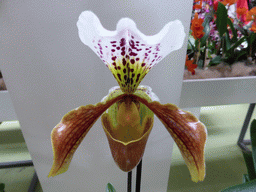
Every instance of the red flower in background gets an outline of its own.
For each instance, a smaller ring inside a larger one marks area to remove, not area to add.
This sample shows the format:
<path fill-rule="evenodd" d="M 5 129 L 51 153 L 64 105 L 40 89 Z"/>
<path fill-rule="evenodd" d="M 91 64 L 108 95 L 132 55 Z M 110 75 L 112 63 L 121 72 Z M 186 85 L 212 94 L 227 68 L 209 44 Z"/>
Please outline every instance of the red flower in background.
<path fill-rule="evenodd" d="M 192 75 L 195 75 L 195 70 L 193 69 L 197 68 L 197 64 L 192 63 L 195 61 L 193 60 L 189 60 L 188 55 L 186 57 L 186 61 L 185 65 L 186 65 L 188 71 L 190 71 Z"/>
<path fill-rule="evenodd" d="M 248 11 L 248 4 L 247 0 L 237 0 L 237 4 L 236 5 L 237 9 L 236 11 L 237 15 L 237 19 L 238 17 L 241 21 L 242 22 L 246 24 L 249 22 L 247 21 L 246 20 L 246 15 Z"/>

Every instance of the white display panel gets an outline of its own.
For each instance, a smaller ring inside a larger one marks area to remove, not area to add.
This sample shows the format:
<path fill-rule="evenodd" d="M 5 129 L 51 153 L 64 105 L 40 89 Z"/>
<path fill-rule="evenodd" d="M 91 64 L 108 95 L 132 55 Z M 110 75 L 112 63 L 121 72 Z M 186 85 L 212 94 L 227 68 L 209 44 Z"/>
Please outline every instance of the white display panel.
<path fill-rule="evenodd" d="M 256 103 L 256 77 L 253 76 L 249 77 L 245 77 L 223 78 L 212 79 L 194 80 L 184 80 L 182 88 L 180 104 L 179 105 L 181 108 L 186 107 L 198 107 L 202 106 L 223 105 L 233 104 L 250 103 Z"/>
<path fill-rule="evenodd" d="M 47 178 L 53 159 L 50 137 L 51 130 L 61 119 L 64 114 L 78 106 L 97 103 L 107 94 L 109 89 L 117 84 L 111 73 L 97 56 L 79 40 L 76 23 L 81 12 L 87 10 L 93 11 L 100 19 L 104 27 L 110 30 L 114 30 L 119 19 L 123 17 L 131 17 L 137 24 L 138 29 L 147 35 L 153 35 L 159 32 L 165 24 L 178 18 L 184 24 L 186 34 L 188 34 L 193 1 L 188 0 L 164 1 L 153 0 L 149 1 L 120 1 L 116 0 L 108 1 L 76 1 L 66 0 L 46 1 L 41 0 L 37 1 L 28 0 L 26 1 L 2 1 L 0 7 L 1 51 L 0 49 L 1 59 L 0 68 L 2 72 L 24 135 L 24 136 L 44 192 L 64 191 L 104 191 L 108 182 L 112 183 L 118 191 L 124 191 L 126 185 L 127 173 L 122 172 L 115 164 L 112 158 L 105 134 L 99 121 L 97 121 L 77 150 L 67 172 L 53 178 Z M 142 184 L 142 191 L 166 191 L 167 187 L 173 142 L 169 134 L 159 120 L 155 117 L 155 124 L 149 138 L 143 159 Z M 169 55 L 150 71 L 141 84 L 150 86 L 160 99 L 162 103 L 179 103 L 182 82 L 187 41 L 186 36 L 182 49 L 174 52 Z"/>

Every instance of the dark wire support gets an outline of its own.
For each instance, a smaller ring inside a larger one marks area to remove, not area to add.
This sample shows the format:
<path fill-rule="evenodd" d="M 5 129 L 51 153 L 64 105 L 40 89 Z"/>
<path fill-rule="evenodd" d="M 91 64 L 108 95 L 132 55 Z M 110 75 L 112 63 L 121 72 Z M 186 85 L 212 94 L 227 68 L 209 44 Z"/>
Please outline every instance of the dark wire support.
<path fill-rule="evenodd" d="M 140 192 L 141 186 L 141 180 L 142 166 L 142 158 L 141 160 L 137 167 L 136 174 L 136 192 Z"/>
<path fill-rule="evenodd" d="M 244 121 L 243 126 L 240 133 L 237 143 L 239 147 L 243 150 L 247 152 L 250 152 L 249 148 L 245 145 L 249 145 L 251 144 L 251 140 L 244 140 L 245 135 L 249 126 L 250 121 L 255 107 L 255 103 L 251 103 L 249 106 L 246 117 Z"/>
<path fill-rule="evenodd" d="M 127 186 L 127 192 L 131 192 L 132 190 L 132 171 L 130 171 L 129 173 L 128 171 L 128 175 Z"/>

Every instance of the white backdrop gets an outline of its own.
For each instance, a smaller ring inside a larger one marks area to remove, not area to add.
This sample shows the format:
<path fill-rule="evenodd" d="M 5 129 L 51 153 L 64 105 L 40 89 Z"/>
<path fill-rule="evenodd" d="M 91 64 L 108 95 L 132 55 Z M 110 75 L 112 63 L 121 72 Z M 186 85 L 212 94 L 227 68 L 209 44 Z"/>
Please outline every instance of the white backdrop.
<path fill-rule="evenodd" d="M 117 21 L 123 17 L 130 17 L 136 22 L 138 29 L 147 35 L 153 35 L 159 32 L 165 24 L 178 18 L 184 24 L 186 35 L 188 33 L 193 0 L 165 0 L 161 1 L 155 0 L 148 1 L 138 0 L 124 1 L 114 0 L 102 1 L 96 0 L 92 1 L 86 0 L 57 0 L 53 1 L 41 0 L 29 0 L 23 1 L 13 0 L 11 1 L 1 1 L 0 10 L 0 20 L 1 46 L 0 50 L 1 58 L 0 67 L 2 71 L 18 117 L 20 124 L 44 192 L 86 191 L 86 192 L 104 191 L 108 182 L 112 183 L 118 191 L 125 191 L 127 174 L 119 170 L 112 158 L 105 134 L 99 120 L 92 128 L 76 152 L 67 173 L 51 178 L 47 178 L 53 159 L 50 137 L 51 130 L 60 120 L 65 113 L 81 105 L 94 104 L 100 101 L 108 92 L 109 88 L 118 85 L 110 71 L 92 51 L 80 41 L 76 24 L 78 17 L 82 11 L 91 10 L 99 17 L 104 27 L 110 30 L 115 30 Z M 143 160 L 142 183 L 142 191 L 166 191 L 170 167 L 173 142 L 169 134 L 156 117 L 155 122 L 145 152 Z M 141 84 L 150 86 L 160 99 L 162 103 L 179 103 L 187 42 L 187 36 L 181 49 L 169 55 L 150 71 Z"/>

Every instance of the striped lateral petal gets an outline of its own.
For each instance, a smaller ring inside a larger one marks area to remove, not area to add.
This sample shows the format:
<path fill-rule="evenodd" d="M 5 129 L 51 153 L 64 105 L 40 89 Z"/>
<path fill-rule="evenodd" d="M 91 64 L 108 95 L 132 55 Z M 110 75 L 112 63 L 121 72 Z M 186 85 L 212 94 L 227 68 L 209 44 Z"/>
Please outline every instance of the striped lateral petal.
<path fill-rule="evenodd" d="M 105 102 L 102 102 L 95 105 L 90 105 L 82 106 L 67 113 L 62 119 L 60 123 L 56 125 L 51 134 L 51 138 L 54 157 L 53 165 L 48 177 L 55 176 L 63 173 L 67 171 L 73 156 L 73 155 L 81 142 L 88 132 L 93 125 L 105 110 L 107 110 L 110 106 L 124 97 L 126 95 L 122 94 Z"/>
<path fill-rule="evenodd" d="M 150 102 L 140 97 L 133 95 L 134 99 L 144 104 L 159 118 L 173 138 L 179 148 L 182 155 L 187 165 L 190 172 L 192 181 L 196 182 L 204 180 L 205 174 L 205 165 L 204 150 L 207 136 L 207 132 L 206 128 L 203 123 L 202 123 L 192 114 L 188 112 L 184 111 L 180 109 L 176 106 L 172 104 L 168 104 L 162 105 L 158 101 Z"/>

